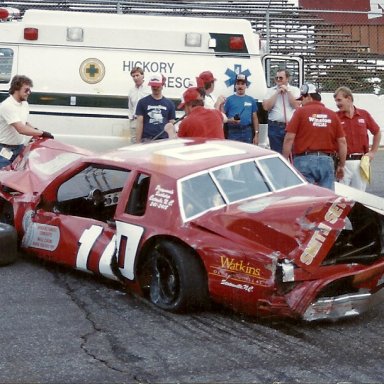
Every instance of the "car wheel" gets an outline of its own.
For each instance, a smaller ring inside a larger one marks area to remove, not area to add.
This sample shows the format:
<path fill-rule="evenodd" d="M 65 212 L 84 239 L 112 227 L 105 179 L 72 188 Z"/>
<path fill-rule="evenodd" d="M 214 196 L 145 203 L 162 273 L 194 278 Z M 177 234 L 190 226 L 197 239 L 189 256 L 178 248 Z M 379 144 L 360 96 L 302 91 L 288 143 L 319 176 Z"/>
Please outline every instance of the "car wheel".
<path fill-rule="evenodd" d="M 16 230 L 13 226 L 4 223 L 0 223 L 0 243 L 2 249 L 0 253 L 0 266 L 4 266 L 15 262 L 17 258 L 17 234 Z"/>
<path fill-rule="evenodd" d="M 152 276 L 150 286 L 150 299 L 152 303 L 159 307 L 168 311 L 177 312 L 184 312 L 204 307 L 208 300 L 208 293 L 206 273 L 202 263 L 193 251 L 181 245 L 169 242 L 162 242 L 155 247 L 152 251 L 151 257 L 152 265 Z"/>

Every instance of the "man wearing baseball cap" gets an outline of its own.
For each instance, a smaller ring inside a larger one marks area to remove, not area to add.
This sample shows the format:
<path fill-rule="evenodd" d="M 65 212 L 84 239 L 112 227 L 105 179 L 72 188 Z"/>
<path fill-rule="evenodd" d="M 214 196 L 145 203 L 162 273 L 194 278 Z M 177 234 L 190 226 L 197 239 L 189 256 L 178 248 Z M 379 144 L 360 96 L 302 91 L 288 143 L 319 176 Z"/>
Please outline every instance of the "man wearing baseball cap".
<path fill-rule="evenodd" d="M 211 109 L 217 109 L 221 110 L 223 105 L 225 101 L 225 97 L 223 96 L 216 97 L 213 93 L 216 79 L 211 71 L 204 71 L 196 78 L 197 86 L 203 88 L 205 92 L 204 107 Z"/>
<path fill-rule="evenodd" d="M 246 94 L 246 89 L 248 85 L 247 77 L 243 74 L 237 74 L 235 82 L 235 93 L 228 97 L 224 105 L 224 112 L 228 118 L 227 125 L 227 138 L 233 140 L 240 141 L 252 144 L 258 144 L 259 123 L 257 113 L 258 110 L 256 100 L 252 97 Z"/>
<path fill-rule="evenodd" d="M 168 135 L 164 128 L 167 123 L 174 123 L 175 119 L 175 107 L 173 102 L 163 96 L 162 91 L 166 78 L 160 73 L 158 74 L 153 74 L 150 78 L 148 84 L 151 88 L 151 94 L 139 100 L 136 109 L 137 122 L 136 135 L 136 142 L 154 140 L 168 138 Z"/>
<path fill-rule="evenodd" d="M 196 87 L 189 87 L 183 94 L 182 102 L 179 104 L 178 109 L 184 109 L 186 116 L 180 124 L 178 134 L 179 137 L 199 137 L 224 139 L 223 120 L 223 115 L 219 110 L 204 108 L 204 94 Z"/>
<path fill-rule="evenodd" d="M 325 107 L 321 102 L 321 96 L 314 84 L 303 84 L 300 90 L 302 106 L 296 110 L 286 128 L 286 133 L 283 146 L 283 156 L 288 158 L 292 152 L 294 166 L 301 172 L 308 182 L 334 190 L 335 174 L 335 156 L 339 159 L 336 171 L 336 178 L 341 179 L 344 175 L 344 167 L 346 159 L 347 147 L 345 135 L 341 125 L 340 121 L 335 112 Z"/>

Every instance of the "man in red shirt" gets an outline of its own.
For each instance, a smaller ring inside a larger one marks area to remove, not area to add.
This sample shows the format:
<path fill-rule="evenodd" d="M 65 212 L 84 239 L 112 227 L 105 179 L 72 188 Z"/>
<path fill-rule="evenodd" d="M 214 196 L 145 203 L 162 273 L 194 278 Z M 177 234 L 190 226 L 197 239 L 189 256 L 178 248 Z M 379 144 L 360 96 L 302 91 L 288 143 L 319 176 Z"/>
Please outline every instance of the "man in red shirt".
<path fill-rule="evenodd" d="M 183 120 L 179 125 L 178 136 L 181 137 L 194 137 L 217 138 L 224 139 L 223 118 L 223 113 L 216 109 L 208 109 L 204 107 L 204 97 L 197 87 L 190 87 L 183 93 L 183 100 L 178 107 L 180 109 L 184 109 L 187 116 Z"/>
<path fill-rule="evenodd" d="M 344 177 L 339 181 L 342 183 L 364 191 L 367 185 L 366 179 L 361 177 L 360 166 L 360 161 L 363 155 L 367 155 L 371 161 L 372 161 L 379 147 L 381 138 L 380 128 L 370 114 L 365 110 L 354 107 L 354 99 L 351 90 L 347 87 L 339 87 L 334 94 L 334 99 L 339 110 L 337 113 L 346 134 L 347 146 L 347 153 Z M 369 148 L 368 130 L 373 136 L 372 146 Z"/>
<path fill-rule="evenodd" d="M 344 176 L 344 169 L 347 147 L 345 136 L 339 120 L 335 112 L 325 107 L 321 102 L 321 96 L 316 88 L 313 84 L 303 84 L 300 90 L 302 103 L 302 107 L 296 110 L 286 128 L 286 133 L 283 146 L 283 154 L 287 159 L 292 152 L 294 166 L 301 172 L 308 182 L 334 190 L 335 173 L 334 162 L 334 156 L 338 155 L 339 160 L 336 172 L 336 178 L 339 179 Z"/>

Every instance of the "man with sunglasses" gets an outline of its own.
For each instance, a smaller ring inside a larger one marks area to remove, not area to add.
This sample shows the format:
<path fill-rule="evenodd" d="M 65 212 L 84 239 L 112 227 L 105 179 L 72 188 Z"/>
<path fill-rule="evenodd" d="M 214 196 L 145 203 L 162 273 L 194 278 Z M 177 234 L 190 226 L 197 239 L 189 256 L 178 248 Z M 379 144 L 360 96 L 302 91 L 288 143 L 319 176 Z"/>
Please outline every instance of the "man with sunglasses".
<path fill-rule="evenodd" d="M 10 165 L 24 147 L 25 136 L 48 138 L 54 138 L 50 133 L 35 128 L 27 122 L 29 115 L 29 107 L 28 100 L 33 84 L 32 80 L 25 76 L 21 75 L 15 75 L 12 79 L 9 91 L 10 96 L 0 104 L 0 168 Z"/>
<path fill-rule="evenodd" d="M 292 152 L 294 165 L 310 183 L 334 190 L 335 174 L 335 165 L 334 161 L 337 156 L 339 160 L 336 171 L 336 178 L 341 179 L 344 175 L 344 169 L 347 151 L 347 145 L 345 135 L 339 119 L 335 112 L 325 107 L 321 100 L 321 96 L 314 84 L 303 84 L 300 90 L 301 96 L 302 107 L 296 110 L 287 126 L 283 147 L 283 156 L 289 158 Z"/>
<path fill-rule="evenodd" d="M 290 76 L 291 78 L 289 71 L 285 69 L 277 69 L 275 80 L 276 85 L 268 90 L 266 95 L 262 103 L 263 107 L 268 113 L 268 135 L 270 147 L 273 150 L 282 153 L 286 125 L 290 120 L 296 108 L 300 107 L 300 102 L 296 99 L 300 97 L 300 89 L 289 84 Z"/>

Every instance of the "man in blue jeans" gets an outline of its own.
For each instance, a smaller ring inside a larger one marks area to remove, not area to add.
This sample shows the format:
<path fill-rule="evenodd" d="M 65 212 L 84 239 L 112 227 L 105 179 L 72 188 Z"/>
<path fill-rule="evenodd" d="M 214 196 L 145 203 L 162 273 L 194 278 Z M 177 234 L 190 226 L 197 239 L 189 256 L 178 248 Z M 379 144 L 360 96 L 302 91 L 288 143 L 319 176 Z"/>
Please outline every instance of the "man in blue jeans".
<path fill-rule="evenodd" d="M 283 147 L 283 154 L 287 159 L 292 152 L 294 165 L 309 182 L 327 188 L 334 190 L 335 172 L 334 158 L 337 156 L 339 160 L 336 171 L 336 178 L 339 179 L 344 176 L 344 167 L 346 159 L 347 149 L 345 134 L 342 128 L 341 123 L 335 112 L 325 107 L 321 102 L 321 96 L 316 88 L 313 84 L 303 84 L 300 90 L 301 91 L 302 107 L 296 110 L 287 126 Z"/>
<path fill-rule="evenodd" d="M 227 123 L 227 139 L 234 140 L 254 144 L 258 144 L 259 123 L 257 115 L 257 109 L 258 111 L 256 100 L 252 97 L 246 94 L 246 89 L 248 84 L 246 76 L 243 74 L 239 74 L 236 76 L 235 87 L 235 93 L 227 98 L 224 105 L 224 112 L 228 118 Z"/>
<path fill-rule="evenodd" d="M 27 122 L 29 114 L 29 106 L 27 100 L 30 94 L 33 85 L 32 80 L 25 76 L 21 75 L 17 75 L 12 78 L 9 92 L 10 96 L 0 104 L 0 168 L 10 165 L 24 147 L 24 135 L 29 136 L 47 138 L 54 138 L 49 132 L 42 131 L 35 128 Z"/>
<path fill-rule="evenodd" d="M 276 73 L 275 80 L 276 85 L 268 90 L 262 104 L 264 109 L 268 112 L 268 135 L 270 147 L 273 150 L 282 153 L 282 150 L 285 133 L 286 123 L 289 122 L 295 110 L 301 103 L 296 99 L 300 97 L 300 92 L 298 88 L 289 84 L 290 74 L 286 69 L 278 69 Z"/>

